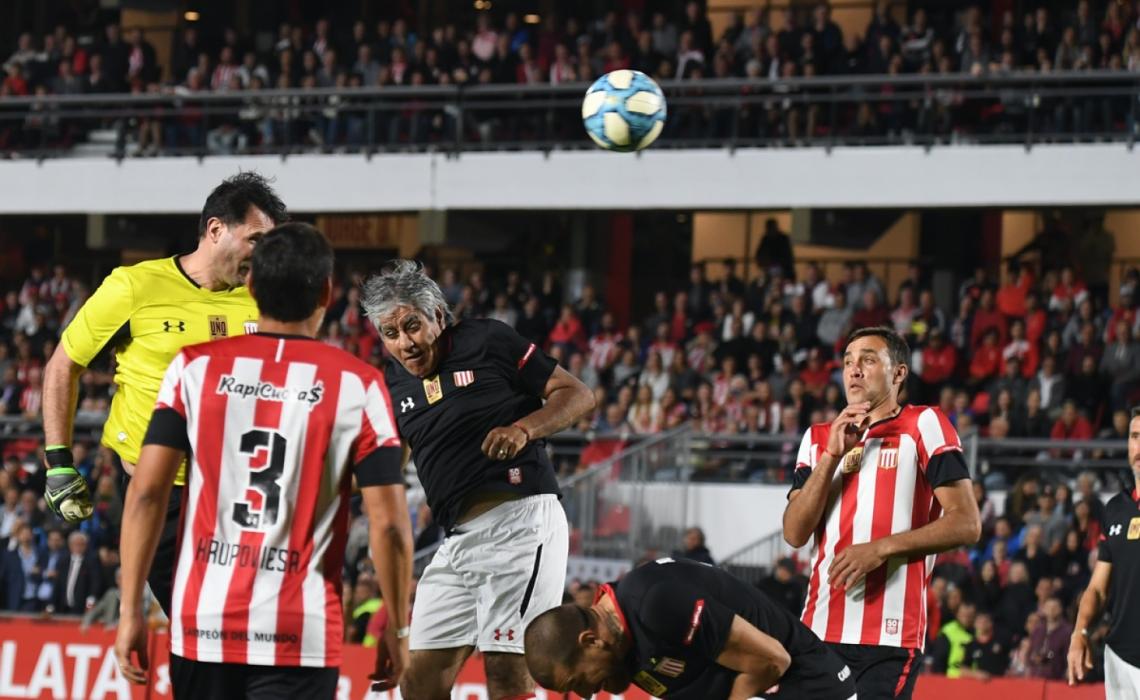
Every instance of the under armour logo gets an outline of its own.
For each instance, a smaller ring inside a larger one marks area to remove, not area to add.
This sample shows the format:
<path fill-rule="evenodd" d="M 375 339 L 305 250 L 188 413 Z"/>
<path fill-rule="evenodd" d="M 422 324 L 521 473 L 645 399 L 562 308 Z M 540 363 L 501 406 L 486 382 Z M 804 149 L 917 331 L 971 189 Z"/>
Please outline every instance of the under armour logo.
<path fill-rule="evenodd" d="M 164 332 L 172 332 L 173 329 L 177 329 L 178 332 L 185 332 L 185 322 L 180 320 L 178 321 L 163 321 Z"/>
<path fill-rule="evenodd" d="M 1121 534 L 1123 527 L 1121 524 L 1117 524 L 1110 527 L 1109 532 L 1109 536 L 1115 536 Z"/>
<path fill-rule="evenodd" d="M 401 413 L 405 413 L 415 407 L 415 403 L 413 397 L 407 397 L 400 403 L 401 409 Z"/>
<path fill-rule="evenodd" d="M 506 636 L 508 641 L 513 642 L 515 633 L 513 629 L 508 629 L 504 634 L 501 630 L 497 629 L 494 632 L 494 641 L 501 641 L 502 636 Z"/>

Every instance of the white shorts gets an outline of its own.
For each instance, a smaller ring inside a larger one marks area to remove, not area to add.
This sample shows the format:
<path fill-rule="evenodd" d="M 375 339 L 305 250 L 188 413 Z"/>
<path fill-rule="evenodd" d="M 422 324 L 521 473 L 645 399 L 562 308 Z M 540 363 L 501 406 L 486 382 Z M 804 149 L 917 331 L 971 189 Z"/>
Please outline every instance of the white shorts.
<path fill-rule="evenodd" d="M 1140 668 L 1127 663 L 1114 653 L 1110 646 L 1105 646 L 1105 680 L 1106 700 L 1140 700 Z"/>
<path fill-rule="evenodd" d="M 483 652 L 523 653 L 523 634 L 527 624 L 543 612 L 561 604 L 565 585 L 569 539 L 566 515 L 555 494 L 547 494 L 506 502 L 456 527 L 456 533 L 446 538 L 422 575 L 416 593 L 411 625 L 410 650 L 447 649 L 473 645 Z"/>

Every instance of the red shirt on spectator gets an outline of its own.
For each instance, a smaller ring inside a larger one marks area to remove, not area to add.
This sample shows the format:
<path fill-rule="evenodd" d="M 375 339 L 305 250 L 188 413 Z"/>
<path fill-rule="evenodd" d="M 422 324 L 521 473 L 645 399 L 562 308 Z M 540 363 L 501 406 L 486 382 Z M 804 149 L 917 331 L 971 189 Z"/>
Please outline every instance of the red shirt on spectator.
<path fill-rule="evenodd" d="M 799 378 L 803 381 L 805 389 L 807 392 L 817 396 L 822 396 L 823 392 L 830 380 L 831 372 L 829 367 L 825 364 L 817 360 L 811 360 L 799 374 Z"/>
<path fill-rule="evenodd" d="M 852 317 L 853 328 L 862 328 L 878 326 L 886 326 L 891 325 L 890 312 L 883 306 L 877 305 L 873 308 L 861 308 L 855 311 Z"/>
<path fill-rule="evenodd" d="M 1021 374 L 1027 379 L 1032 378 L 1036 373 L 1039 361 L 1039 353 L 1036 346 L 1027 340 L 1011 340 L 1002 351 L 1001 372 L 1005 373 L 1007 361 L 1013 357 L 1017 357 L 1021 363 Z"/>
<path fill-rule="evenodd" d="M 1045 312 L 1041 309 L 1037 309 L 1028 313 L 1025 318 L 1026 338 L 1033 346 L 1037 346 L 1046 329 L 1048 320 Z"/>
<path fill-rule="evenodd" d="M 10 75 L 4 79 L 3 84 L 7 89 L 11 96 L 27 96 L 29 93 L 27 81 L 22 75 Z"/>
<path fill-rule="evenodd" d="M 1110 344 L 1116 341 L 1116 326 L 1120 321 L 1124 321 L 1131 327 L 1135 327 L 1136 315 L 1136 308 L 1117 307 L 1114 311 L 1109 321 L 1106 325 L 1106 343 Z"/>
<path fill-rule="evenodd" d="M 931 344 L 922 350 L 922 370 L 920 377 L 924 383 L 933 384 L 945 382 L 953 376 L 957 362 L 957 354 L 953 344 L 943 342 L 942 347 L 936 349 Z"/>
<path fill-rule="evenodd" d="M 1078 415 L 1071 425 L 1067 427 L 1063 418 L 1056 421 L 1052 429 L 1050 437 L 1054 440 L 1091 440 L 1093 437 L 1093 430 L 1091 425 L 1087 419 L 1082 416 Z"/>
<path fill-rule="evenodd" d="M 580 320 L 574 316 L 567 318 L 563 317 L 555 324 L 548 337 L 549 345 L 569 345 L 579 351 L 584 350 L 586 345 L 585 332 Z"/>
<path fill-rule="evenodd" d="M 690 326 L 690 321 L 686 314 L 682 312 L 675 312 L 670 323 L 670 339 L 675 343 L 681 343 L 687 338 Z"/>
<path fill-rule="evenodd" d="M 988 311 L 980 307 L 975 314 L 971 330 L 970 343 L 971 347 L 976 348 L 980 345 L 982 337 L 987 330 L 992 329 L 998 331 L 998 344 L 1003 346 L 1007 339 L 1007 319 L 996 307 Z"/>
<path fill-rule="evenodd" d="M 975 350 L 969 368 L 969 376 L 973 379 L 989 379 L 995 377 L 1000 371 L 1002 364 L 1001 350 L 995 345 L 983 345 Z"/>
<path fill-rule="evenodd" d="M 1004 285 L 998 292 L 996 298 L 997 309 L 1007 317 L 1023 317 L 1026 313 L 1026 297 L 1032 287 L 1033 281 L 1033 275 L 1026 269 L 1022 269 L 1017 278 L 1016 282 Z"/>

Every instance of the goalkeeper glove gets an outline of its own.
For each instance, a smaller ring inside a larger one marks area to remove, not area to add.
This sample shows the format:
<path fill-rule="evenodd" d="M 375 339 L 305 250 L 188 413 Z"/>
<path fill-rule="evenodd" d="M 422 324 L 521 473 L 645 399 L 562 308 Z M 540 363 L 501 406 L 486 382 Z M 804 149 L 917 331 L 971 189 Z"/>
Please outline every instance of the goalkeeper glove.
<path fill-rule="evenodd" d="M 52 511 L 68 522 L 75 523 L 89 518 L 93 511 L 91 497 L 86 480 L 74 467 L 74 460 L 70 449 L 66 446 L 48 446 L 45 450 L 45 455 L 48 466 L 46 477 L 45 500 Z"/>

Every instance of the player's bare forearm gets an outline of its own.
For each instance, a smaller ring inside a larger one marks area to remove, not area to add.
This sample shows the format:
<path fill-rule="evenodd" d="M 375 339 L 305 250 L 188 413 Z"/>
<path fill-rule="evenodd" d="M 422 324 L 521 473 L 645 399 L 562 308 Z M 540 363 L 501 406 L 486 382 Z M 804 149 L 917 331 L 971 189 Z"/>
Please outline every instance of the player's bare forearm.
<path fill-rule="evenodd" d="M 881 554 L 885 557 L 910 557 L 934 554 L 965 545 L 975 545 L 981 536 L 980 514 L 973 496 L 972 485 L 969 479 L 961 479 L 935 489 L 935 496 L 944 510 L 943 516 L 920 528 L 896 534 L 877 541 Z"/>
<path fill-rule="evenodd" d="M 1100 614 L 1107 598 L 1108 587 L 1111 576 L 1111 564 L 1104 562 L 1097 562 L 1091 575 L 1089 584 L 1081 597 L 1074 627 L 1075 633 L 1079 634 L 1081 630 L 1087 629 Z"/>
<path fill-rule="evenodd" d="M 741 674 L 735 679 L 730 700 L 745 700 L 759 695 L 776 684 L 790 666 L 791 658 L 785 647 L 777 640 L 754 626 L 737 614 L 733 619 L 728 638 L 721 653 L 715 660 L 717 664 Z"/>
<path fill-rule="evenodd" d="M 390 623 L 398 630 L 408 624 L 413 563 L 413 541 L 410 518 L 403 485 L 364 487 L 361 493 L 369 521 L 369 541 L 373 563 L 383 599 L 389 611 Z"/>
<path fill-rule="evenodd" d="M 749 700 L 756 697 L 760 697 L 763 693 L 777 684 L 782 674 L 778 673 L 775 669 L 764 675 L 755 674 L 739 674 L 735 679 L 728 700 Z"/>
<path fill-rule="evenodd" d="M 166 511 L 177 470 L 183 459 L 184 452 L 174 448 L 157 445 L 145 445 L 127 492 L 123 509 L 120 545 L 121 567 L 121 590 L 120 613 L 124 615 L 133 614 L 140 608 L 146 576 L 151 567 L 161 534 Z"/>
<path fill-rule="evenodd" d="M 565 370 L 558 366 L 546 384 L 544 395 L 546 400 L 544 406 L 516 422 L 527 431 L 530 440 L 540 439 L 557 433 L 569 427 L 595 409 L 595 399 L 593 393 L 585 384 Z"/>
<path fill-rule="evenodd" d="M 804 486 L 791 494 L 783 519 L 785 542 L 794 547 L 802 547 L 807 543 L 818 526 L 824 512 L 829 496 L 834 473 L 839 460 L 825 451 L 820 457 Z"/>
<path fill-rule="evenodd" d="M 78 381 L 84 367 L 76 363 L 69 357 L 62 344 L 56 347 L 44 370 L 42 408 L 45 445 L 71 445 L 73 434 L 73 425 L 78 395 Z"/>

